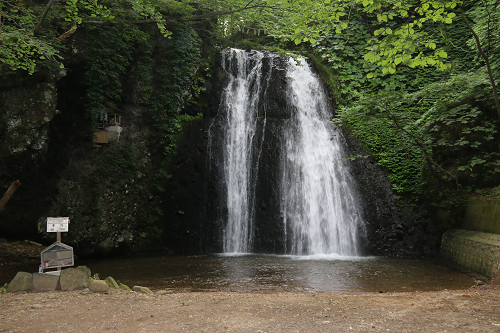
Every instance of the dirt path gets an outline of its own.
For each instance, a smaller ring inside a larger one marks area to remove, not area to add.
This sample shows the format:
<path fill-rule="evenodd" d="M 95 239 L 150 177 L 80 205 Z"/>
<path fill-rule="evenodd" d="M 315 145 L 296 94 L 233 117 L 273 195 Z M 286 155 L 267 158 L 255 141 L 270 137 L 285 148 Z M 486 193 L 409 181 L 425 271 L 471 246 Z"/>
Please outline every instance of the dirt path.
<path fill-rule="evenodd" d="M 78 292 L 27 293 L 12 294 L 4 293 L 0 295 L 0 332 L 181 332 L 386 332 L 500 332 L 500 290 L 493 286 L 482 286 L 463 291 L 447 291 L 418 293 L 350 294 L 270 293 L 249 293 L 215 292 L 196 293 L 182 292 L 164 295 L 146 295 L 123 291 L 115 291 L 109 294 Z"/>

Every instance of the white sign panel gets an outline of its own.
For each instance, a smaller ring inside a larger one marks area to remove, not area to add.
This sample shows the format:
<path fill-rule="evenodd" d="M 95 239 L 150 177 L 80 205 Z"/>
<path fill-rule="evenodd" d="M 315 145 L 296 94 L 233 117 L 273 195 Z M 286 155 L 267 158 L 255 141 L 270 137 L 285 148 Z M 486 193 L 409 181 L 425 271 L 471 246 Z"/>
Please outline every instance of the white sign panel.
<path fill-rule="evenodd" d="M 47 232 L 68 232 L 69 221 L 69 217 L 48 217 L 47 220 Z"/>

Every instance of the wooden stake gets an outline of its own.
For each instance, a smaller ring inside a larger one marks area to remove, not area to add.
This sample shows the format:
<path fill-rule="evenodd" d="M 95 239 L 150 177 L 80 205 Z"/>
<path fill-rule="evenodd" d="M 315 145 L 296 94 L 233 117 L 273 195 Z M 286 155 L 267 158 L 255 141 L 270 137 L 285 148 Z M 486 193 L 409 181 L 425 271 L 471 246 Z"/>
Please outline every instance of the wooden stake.
<path fill-rule="evenodd" d="M 59 231 L 57 231 L 57 242 L 61 242 L 61 232 Z M 61 267 L 57 267 L 57 271 L 61 271 Z"/>
<path fill-rule="evenodd" d="M 3 196 L 0 200 L 0 212 L 1 212 L 6 204 L 9 200 L 10 198 L 21 184 L 19 180 L 13 181 Z"/>

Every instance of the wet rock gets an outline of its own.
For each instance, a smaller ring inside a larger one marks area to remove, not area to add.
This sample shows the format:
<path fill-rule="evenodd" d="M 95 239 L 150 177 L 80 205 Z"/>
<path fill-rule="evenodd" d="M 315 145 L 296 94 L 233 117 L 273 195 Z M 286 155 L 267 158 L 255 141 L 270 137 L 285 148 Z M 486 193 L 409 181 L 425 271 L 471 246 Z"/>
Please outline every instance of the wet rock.
<path fill-rule="evenodd" d="M 7 292 L 15 292 L 32 291 L 33 287 L 33 277 L 31 273 L 23 272 L 18 272 L 11 282 L 9 284 L 7 288 Z"/>

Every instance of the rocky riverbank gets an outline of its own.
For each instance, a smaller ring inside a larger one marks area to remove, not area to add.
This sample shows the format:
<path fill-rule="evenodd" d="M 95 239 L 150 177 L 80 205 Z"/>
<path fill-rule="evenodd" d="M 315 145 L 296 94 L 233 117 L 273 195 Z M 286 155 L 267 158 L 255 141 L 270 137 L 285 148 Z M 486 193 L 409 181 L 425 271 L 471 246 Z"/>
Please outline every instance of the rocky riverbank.
<path fill-rule="evenodd" d="M 31 241 L 27 240 L 21 241 L 9 241 L 5 239 L 0 239 L 0 266 L 7 265 L 16 265 L 29 264 L 33 263 L 40 262 L 40 253 L 46 247 L 41 244 Z"/>
<path fill-rule="evenodd" d="M 0 332 L 45 332 L 62 331 L 95 332 L 113 331 L 126 332 L 229 332 L 420 332 L 424 331 L 439 332 L 497 332 L 500 328 L 500 310 L 498 304 L 500 292 L 494 284 L 465 290 L 416 293 L 360 293 L 356 294 L 268 293 L 205 292 L 201 293 L 178 292 L 162 295 L 149 295 L 119 290 L 114 290 L 108 293 L 91 293 L 87 290 L 80 291 L 37 293 L 0 293 Z"/>

